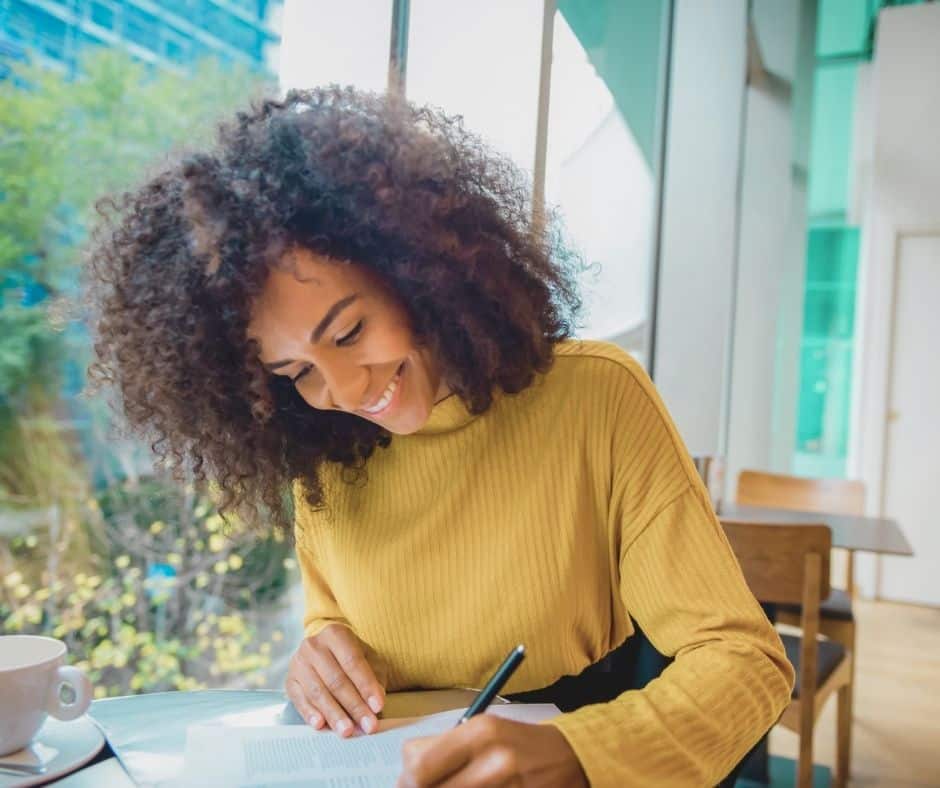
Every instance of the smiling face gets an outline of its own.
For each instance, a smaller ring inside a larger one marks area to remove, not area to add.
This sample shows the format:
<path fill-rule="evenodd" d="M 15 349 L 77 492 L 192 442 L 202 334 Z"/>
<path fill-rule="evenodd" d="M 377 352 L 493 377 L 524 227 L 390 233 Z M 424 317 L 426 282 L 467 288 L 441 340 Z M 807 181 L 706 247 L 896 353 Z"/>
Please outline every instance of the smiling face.
<path fill-rule="evenodd" d="M 260 343 L 260 360 L 271 373 L 291 378 L 300 396 L 312 407 L 323 410 L 342 410 L 374 422 L 394 434 L 414 433 L 426 423 L 435 402 L 446 397 L 449 392 L 428 349 L 417 345 L 405 307 L 372 270 L 354 263 L 339 263 L 307 250 L 297 249 L 288 252 L 285 267 L 272 269 L 260 295 L 255 299 L 247 335 Z"/>

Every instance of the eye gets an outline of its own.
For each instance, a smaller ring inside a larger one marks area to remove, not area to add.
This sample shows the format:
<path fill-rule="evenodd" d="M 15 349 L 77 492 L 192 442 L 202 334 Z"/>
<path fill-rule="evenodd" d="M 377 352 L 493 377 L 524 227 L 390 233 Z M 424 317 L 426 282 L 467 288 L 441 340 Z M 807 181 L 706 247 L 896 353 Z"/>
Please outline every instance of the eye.
<path fill-rule="evenodd" d="M 311 366 L 307 366 L 299 373 L 295 376 L 291 378 L 292 383 L 296 384 L 299 380 L 305 376 L 312 368 Z"/>
<path fill-rule="evenodd" d="M 364 320 L 359 320 L 351 330 L 344 335 L 336 339 L 336 344 L 339 346 L 344 346 L 353 344 L 361 333 L 364 324 Z"/>

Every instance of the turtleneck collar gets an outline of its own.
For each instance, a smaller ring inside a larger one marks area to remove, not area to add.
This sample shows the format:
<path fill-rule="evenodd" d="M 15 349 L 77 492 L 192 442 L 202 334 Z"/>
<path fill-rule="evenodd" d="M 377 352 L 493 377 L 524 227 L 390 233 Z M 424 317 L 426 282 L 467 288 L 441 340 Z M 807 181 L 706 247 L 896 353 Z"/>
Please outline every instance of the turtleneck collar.
<path fill-rule="evenodd" d="M 459 395 L 452 393 L 434 405 L 434 406 L 425 425 L 415 432 L 416 435 L 429 435 L 447 433 L 458 429 L 478 418 L 481 414 L 475 415 L 470 413 Z"/>

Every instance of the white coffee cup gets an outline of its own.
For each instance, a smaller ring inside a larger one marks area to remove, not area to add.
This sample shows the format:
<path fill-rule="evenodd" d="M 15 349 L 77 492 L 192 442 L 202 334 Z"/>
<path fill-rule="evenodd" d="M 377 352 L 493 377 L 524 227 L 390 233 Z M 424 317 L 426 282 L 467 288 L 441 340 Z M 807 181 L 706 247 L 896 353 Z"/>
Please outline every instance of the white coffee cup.
<path fill-rule="evenodd" d="M 8 755 L 27 746 L 41 727 L 49 714 L 61 720 L 72 720 L 84 714 L 92 701 L 92 687 L 84 673 L 76 667 L 65 665 L 66 645 L 62 641 L 47 637 L 27 635 L 0 636 L 0 756 Z"/>

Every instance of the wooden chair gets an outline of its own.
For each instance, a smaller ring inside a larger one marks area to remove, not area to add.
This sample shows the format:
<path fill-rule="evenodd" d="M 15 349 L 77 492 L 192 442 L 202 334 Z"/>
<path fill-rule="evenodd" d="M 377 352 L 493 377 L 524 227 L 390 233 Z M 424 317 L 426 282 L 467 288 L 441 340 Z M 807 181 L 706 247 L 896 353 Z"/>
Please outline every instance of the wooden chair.
<path fill-rule="evenodd" d="M 737 504 L 824 513 L 829 512 L 839 514 L 864 514 L 866 491 L 865 484 L 857 480 L 807 478 L 746 470 L 739 473 L 736 496 Z M 856 648 L 856 628 L 852 603 L 854 595 L 854 565 L 852 551 L 846 551 L 845 592 L 834 587 L 821 606 L 820 633 L 840 643 L 854 655 Z M 839 727 L 847 729 L 846 760 L 846 779 L 850 776 L 851 748 L 851 729 L 854 701 L 854 660 L 847 702 L 839 704 Z M 800 610 L 798 605 L 783 605 L 778 607 L 777 622 L 795 626 L 800 626 Z"/>
<path fill-rule="evenodd" d="M 821 600 L 828 595 L 831 533 L 826 525 L 784 525 L 721 520 L 722 524 L 749 586 L 759 602 L 780 604 L 797 603 L 801 606 L 800 623 L 802 636 L 781 634 L 788 658 L 796 669 L 796 679 L 791 702 L 778 722 L 799 734 L 798 787 L 809 788 L 812 784 L 812 762 L 814 726 L 828 697 L 838 690 L 838 706 L 836 786 L 845 786 L 848 778 L 848 740 L 850 717 L 842 713 L 843 707 L 850 703 L 853 654 L 838 642 L 818 638 Z"/>
<path fill-rule="evenodd" d="M 743 505 L 787 509 L 800 511 L 856 515 L 863 515 L 865 510 L 866 488 L 864 482 L 856 480 L 808 478 L 749 470 L 743 470 L 738 477 L 736 503 Z M 847 550 L 845 589 L 851 599 L 854 595 L 854 569 L 852 552 Z M 824 604 L 823 609 L 824 618 L 826 609 Z"/>

